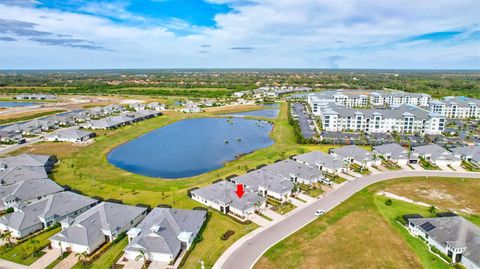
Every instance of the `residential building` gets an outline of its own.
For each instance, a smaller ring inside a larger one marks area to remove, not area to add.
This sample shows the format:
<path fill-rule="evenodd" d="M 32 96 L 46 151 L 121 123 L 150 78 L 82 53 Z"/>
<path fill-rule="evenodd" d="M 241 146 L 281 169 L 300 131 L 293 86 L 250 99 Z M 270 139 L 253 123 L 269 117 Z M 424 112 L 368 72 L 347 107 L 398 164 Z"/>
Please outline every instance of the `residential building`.
<path fill-rule="evenodd" d="M 480 228 L 474 224 L 460 216 L 453 216 L 451 217 L 423 218 L 414 218 L 408 220 L 408 228 L 413 235 L 421 237 L 430 245 L 434 247 L 452 259 L 452 263 L 461 263 L 466 269 L 480 269 Z"/>
<path fill-rule="evenodd" d="M 65 190 L 63 188 L 51 180 L 47 178 L 41 179 L 29 179 L 25 180 L 6 186 L 1 186 L 0 191 L 0 210 L 4 210 L 10 208 L 18 208 L 25 205 L 45 197 L 50 194 L 51 194 Z"/>
<path fill-rule="evenodd" d="M 444 116 L 448 118 L 458 118 L 462 119 L 473 118 L 480 118 L 480 100 L 472 98 L 461 96 L 450 96 L 445 98 L 442 100 L 435 100 L 430 103 L 430 111 Z"/>
<path fill-rule="evenodd" d="M 257 210 L 266 207 L 266 199 L 263 197 L 250 191 L 246 191 L 240 199 L 235 192 L 236 190 L 236 184 L 228 181 L 221 181 L 199 189 L 193 190 L 190 193 L 192 199 L 219 211 L 224 214 L 230 213 L 241 218 L 246 218 Z"/>
<path fill-rule="evenodd" d="M 411 93 L 400 91 L 375 91 L 369 93 L 370 99 L 370 104 L 374 106 L 383 106 L 396 107 L 405 104 L 423 107 L 428 107 L 431 100 L 431 96 L 427 94 L 419 93 Z"/>
<path fill-rule="evenodd" d="M 19 166 L 11 168 L 10 167 L 0 168 L 0 186 L 4 186 L 14 184 L 29 179 L 40 179 L 47 178 L 48 176 L 44 168 L 36 166 Z"/>
<path fill-rule="evenodd" d="M 461 159 L 453 154 L 453 153 L 438 145 L 434 144 L 430 144 L 423 146 L 413 147 L 411 154 L 424 159 L 435 165 L 444 165 L 461 166 Z"/>
<path fill-rule="evenodd" d="M 0 158 L 0 170 L 2 169 L 18 167 L 43 167 L 49 174 L 53 169 L 53 167 L 57 160 L 55 156 L 44 155 L 36 154 L 19 154 L 21 155 L 7 157 L 3 158 Z"/>
<path fill-rule="evenodd" d="M 321 171 L 316 168 L 308 166 L 298 162 L 288 159 L 286 159 L 264 167 L 263 169 L 273 174 L 275 174 L 288 179 L 295 182 L 306 184 L 312 184 L 321 181 L 324 177 Z"/>
<path fill-rule="evenodd" d="M 75 217 L 87 210 L 97 203 L 97 200 L 74 193 L 72 192 L 66 191 L 52 194 L 30 204 L 18 208 L 12 213 L 7 214 L 0 217 L 0 230 L 10 230 L 15 238 L 21 238 L 57 223 L 67 217 Z"/>
<path fill-rule="evenodd" d="M 326 154 L 320 151 L 313 151 L 311 152 L 295 156 L 291 159 L 304 164 L 311 167 L 314 167 L 320 170 L 327 172 L 331 174 L 336 174 L 345 171 L 345 164 L 343 160 L 335 157 L 331 155 Z"/>
<path fill-rule="evenodd" d="M 480 164 L 480 146 L 466 146 L 462 147 L 459 147 L 450 149 L 450 150 L 455 156 L 460 158 L 473 164 L 479 166 Z"/>
<path fill-rule="evenodd" d="M 386 160 L 391 161 L 395 163 L 400 166 L 406 166 L 409 162 L 409 151 L 405 148 L 396 143 L 390 143 L 392 144 L 387 144 L 373 147 L 374 151 L 377 155 L 381 156 Z"/>
<path fill-rule="evenodd" d="M 347 163 L 353 163 L 365 168 L 381 164 L 381 160 L 376 157 L 374 153 L 366 150 L 354 145 L 351 145 L 338 148 L 334 148 L 330 150 L 330 154 L 337 158 L 341 159 Z"/>
<path fill-rule="evenodd" d="M 102 202 L 75 218 L 66 218 L 61 221 L 62 227 L 62 231 L 50 238 L 51 243 L 53 248 L 62 248 L 63 251 L 71 251 L 79 253 L 85 252 L 91 254 L 102 245 L 115 239 L 120 234 L 127 231 L 138 224 L 145 216 L 148 211 L 144 208 L 108 202 Z"/>
<path fill-rule="evenodd" d="M 232 182 L 238 184 L 243 184 L 247 190 L 262 196 L 265 197 L 269 196 L 274 198 L 278 200 L 286 200 L 292 193 L 294 185 L 292 181 L 288 178 L 269 172 L 262 168 L 263 169 L 258 169 L 242 175 L 235 177 L 231 179 Z"/>
<path fill-rule="evenodd" d="M 206 220 L 207 212 L 202 210 L 188 210 L 160 208 L 154 208 L 137 227 L 131 229 L 127 232 L 129 243 L 125 249 L 125 254 L 128 259 L 135 260 L 138 255 L 143 252 L 147 260 L 165 263 L 169 264 L 175 261 L 182 251 L 187 251 L 193 243 Z"/>
<path fill-rule="evenodd" d="M 75 143 L 81 143 L 87 141 L 91 138 L 95 136 L 95 133 L 83 130 L 77 129 L 62 129 L 64 130 L 59 130 L 54 133 L 50 135 L 45 136 L 46 140 L 49 141 L 72 142 Z"/>

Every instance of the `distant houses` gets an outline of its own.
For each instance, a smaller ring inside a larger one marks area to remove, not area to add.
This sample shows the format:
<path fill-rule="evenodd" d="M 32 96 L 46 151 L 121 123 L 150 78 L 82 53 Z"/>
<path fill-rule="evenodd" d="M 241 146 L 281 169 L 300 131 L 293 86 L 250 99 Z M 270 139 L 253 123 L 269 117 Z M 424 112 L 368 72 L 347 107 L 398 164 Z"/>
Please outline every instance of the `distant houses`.
<path fill-rule="evenodd" d="M 413 147 L 412 152 L 413 155 L 426 160 L 434 165 L 448 165 L 461 166 L 461 159 L 453 154 L 453 153 L 438 145 L 434 144 L 422 146 L 417 147 Z"/>
<path fill-rule="evenodd" d="M 77 129 L 66 129 L 64 130 L 60 130 L 50 135 L 48 135 L 44 138 L 48 141 L 70 142 L 75 143 L 80 143 L 88 141 L 91 138 L 95 136 L 95 133 L 83 130 Z"/>
<path fill-rule="evenodd" d="M 129 242 L 125 250 L 125 254 L 128 259 L 133 260 L 143 252 L 147 260 L 153 262 L 172 263 L 180 256 L 182 251 L 186 251 L 191 247 L 206 219 L 207 212 L 202 210 L 190 210 L 159 208 L 154 208 L 143 220 L 138 226 L 130 229 L 127 233 Z"/>
<path fill-rule="evenodd" d="M 13 99 L 22 100 L 52 100 L 57 99 L 57 96 L 48 94 L 23 94 L 15 96 L 14 95 Z"/>
<path fill-rule="evenodd" d="M 139 223 L 144 218 L 147 213 L 145 208 L 107 202 L 103 202 L 91 208 L 76 218 L 66 218 L 61 221 L 62 231 L 50 238 L 53 248 L 62 248 L 63 251 L 71 251 L 79 253 L 85 252 L 91 254 L 103 244 L 112 241 L 122 233 L 127 231 Z"/>

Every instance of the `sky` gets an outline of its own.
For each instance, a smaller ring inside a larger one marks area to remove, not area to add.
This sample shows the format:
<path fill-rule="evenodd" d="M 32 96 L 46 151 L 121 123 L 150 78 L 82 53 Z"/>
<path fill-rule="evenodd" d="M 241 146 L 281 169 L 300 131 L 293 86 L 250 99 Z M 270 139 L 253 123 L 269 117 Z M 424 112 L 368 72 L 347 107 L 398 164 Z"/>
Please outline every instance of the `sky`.
<path fill-rule="evenodd" d="M 35 69 L 172 68 L 356 68 L 379 69 L 480 69 L 480 1 L 476 0 L 309 0 L 102 0 L 98 1 L 82 0 L 0 0 L 0 69 Z"/>

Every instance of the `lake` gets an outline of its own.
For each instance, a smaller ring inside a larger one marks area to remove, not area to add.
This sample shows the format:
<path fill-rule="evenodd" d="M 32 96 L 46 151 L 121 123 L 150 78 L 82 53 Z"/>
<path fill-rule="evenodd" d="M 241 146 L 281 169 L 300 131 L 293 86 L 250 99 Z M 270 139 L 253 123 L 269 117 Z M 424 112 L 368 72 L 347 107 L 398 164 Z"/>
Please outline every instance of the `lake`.
<path fill-rule="evenodd" d="M 266 107 L 263 109 L 250 111 L 234 113 L 226 114 L 222 116 L 244 117 L 247 116 L 262 117 L 269 118 L 273 119 L 278 117 L 279 109 L 279 105 L 277 104 L 264 104 L 261 106 Z"/>
<path fill-rule="evenodd" d="M 0 107 L 3 108 L 20 107 L 32 106 L 37 105 L 41 105 L 41 103 L 37 102 L 27 102 L 9 101 L 0 101 Z"/>
<path fill-rule="evenodd" d="M 196 176 L 222 167 L 226 162 L 231 161 L 241 155 L 272 145 L 274 141 L 269 137 L 273 125 L 265 121 L 251 120 L 240 118 L 199 118 L 179 121 L 153 131 L 120 146 L 111 151 L 108 155 L 108 161 L 115 166 L 130 172 L 147 176 L 173 179 Z"/>

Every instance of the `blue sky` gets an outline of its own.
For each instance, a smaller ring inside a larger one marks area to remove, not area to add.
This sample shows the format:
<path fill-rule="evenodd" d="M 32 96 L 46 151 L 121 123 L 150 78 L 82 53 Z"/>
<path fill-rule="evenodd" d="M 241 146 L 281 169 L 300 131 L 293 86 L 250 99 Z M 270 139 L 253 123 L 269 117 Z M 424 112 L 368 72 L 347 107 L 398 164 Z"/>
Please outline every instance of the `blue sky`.
<path fill-rule="evenodd" d="M 480 69 L 480 20 L 478 14 L 480 2 L 476 0 L 440 1 L 428 0 L 416 1 L 346 0 L 342 1 L 316 0 L 105 0 L 98 1 L 82 0 L 47 1 L 39 0 L 0 0 L 0 69 L 139 68 L 333 68 Z"/>

